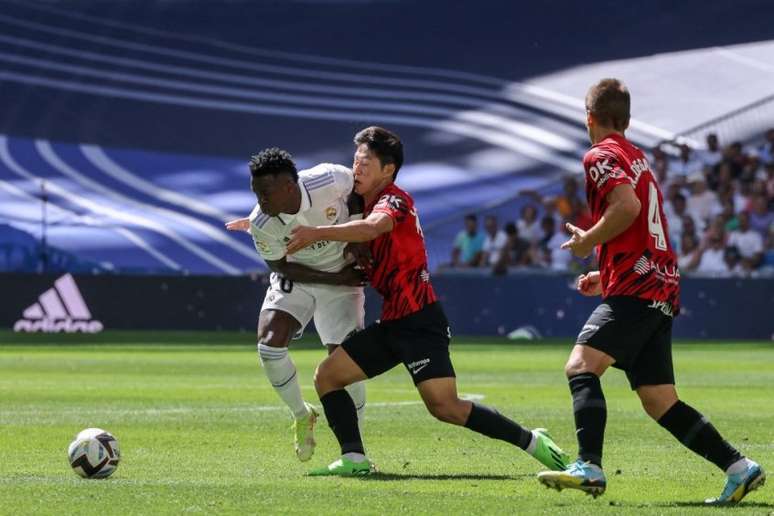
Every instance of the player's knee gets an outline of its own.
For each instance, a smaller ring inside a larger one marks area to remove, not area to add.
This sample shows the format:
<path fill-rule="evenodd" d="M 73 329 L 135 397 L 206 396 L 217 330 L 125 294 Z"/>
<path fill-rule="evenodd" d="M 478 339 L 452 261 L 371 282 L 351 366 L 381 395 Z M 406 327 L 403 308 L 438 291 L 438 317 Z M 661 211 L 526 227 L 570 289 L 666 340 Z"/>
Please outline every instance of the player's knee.
<path fill-rule="evenodd" d="M 286 331 L 269 328 L 259 328 L 257 335 L 258 344 L 261 345 L 277 348 L 281 348 L 288 347 L 290 336 L 288 332 Z"/>
<path fill-rule="evenodd" d="M 429 412 L 438 420 L 444 422 L 457 425 L 464 425 L 466 421 L 467 416 L 464 409 L 460 403 L 454 401 L 440 400 L 438 401 L 431 401 L 426 403 Z"/>
<path fill-rule="evenodd" d="M 640 388 L 637 392 L 644 410 L 650 417 L 657 421 L 677 402 L 677 397 L 673 390 L 669 389 L 654 389 Z"/>
<path fill-rule="evenodd" d="M 325 366 L 325 360 L 320 364 L 319 364 L 315 370 L 313 377 L 313 382 L 317 393 L 321 395 L 325 393 L 329 392 L 329 376 L 327 368 Z"/>
<path fill-rule="evenodd" d="M 316 368 L 313 379 L 316 391 L 320 396 L 332 391 L 344 388 L 346 385 L 337 380 L 334 369 L 331 366 L 329 360 L 325 359 Z"/>
<path fill-rule="evenodd" d="M 568 379 L 579 374 L 583 373 L 588 372 L 587 363 L 579 357 L 571 356 L 565 365 L 565 374 Z"/>

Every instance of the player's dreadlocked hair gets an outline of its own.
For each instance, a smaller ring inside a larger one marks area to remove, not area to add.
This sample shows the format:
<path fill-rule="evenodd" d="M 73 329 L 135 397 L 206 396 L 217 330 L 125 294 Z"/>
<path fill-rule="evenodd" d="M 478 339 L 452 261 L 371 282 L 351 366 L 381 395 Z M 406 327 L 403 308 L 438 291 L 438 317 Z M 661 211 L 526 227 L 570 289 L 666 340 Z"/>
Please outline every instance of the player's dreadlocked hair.
<path fill-rule="evenodd" d="M 388 164 L 392 164 L 396 167 L 393 176 L 393 180 L 396 176 L 403 163 L 403 145 L 398 135 L 386 129 L 376 126 L 372 126 L 362 130 L 355 135 L 354 142 L 357 145 L 366 144 L 371 151 L 377 156 L 380 161 L 382 167 Z"/>
<path fill-rule="evenodd" d="M 593 114 L 599 123 L 619 131 L 623 131 L 628 128 L 630 117 L 630 95 L 629 91 L 623 82 L 617 79 L 609 78 L 601 80 L 590 88 L 586 96 L 586 109 Z"/>
<path fill-rule="evenodd" d="M 249 164 L 252 180 L 254 180 L 261 176 L 270 175 L 276 175 L 282 173 L 289 173 L 296 182 L 298 179 L 298 175 L 295 163 L 293 162 L 292 157 L 288 152 L 279 148 L 274 147 L 266 149 L 251 157 Z"/>

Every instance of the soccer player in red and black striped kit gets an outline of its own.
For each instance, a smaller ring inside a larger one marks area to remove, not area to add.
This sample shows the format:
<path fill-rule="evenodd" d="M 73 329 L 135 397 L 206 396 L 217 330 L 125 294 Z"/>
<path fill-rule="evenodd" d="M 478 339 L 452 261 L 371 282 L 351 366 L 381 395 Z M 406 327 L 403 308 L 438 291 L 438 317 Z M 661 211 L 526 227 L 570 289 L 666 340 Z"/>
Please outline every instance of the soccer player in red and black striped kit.
<path fill-rule="evenodd" d="M 355 192 L 363 196 L 366 208 L 364 219 L 334 226 L 295 228 L 287 252 L 293 253 L 317 241 L 369 242 L 373 265 L 367 268 L 369 282 L 384 298 L 381 320 L 348 338 L 317 367 L 315 384 L 329 424 L 341 447 L 341 458 L 328 466 L 312 471 L 310 475 L 368 475 L 373 469 L 363 450 L 354 403 L 344 388 L 352 383 L 379 375 L 402 363 L 409 372 L 421 397 L 430 413 L 441 421 L 465 427 L 490 437 L 508 442 L 524 450 L 551 469 L 564 469 L 569 458 L 542 429 L 528 430 L 489 407 L 458 398 L 455 374 L 449 355 L 450 331 L 448 322 L 430 282 L 423 234 L 412 198 L 393 183 L 403 161 L 403 145 L 398 135 L 379 127 L 368 127 L 355 136 L 356 151 L 354 158 Z"/>
<path fill-rule="evenodd" d="M 766 476 L 758 464 L 744 457 L 726 441 L 704 416 L 678 398 L 675 386 L 671 347 L 672 320 L 679 310 L 679 274 L 676 256 L 670 244 L 661 191 L 643 153 L 623 136 L 630 119 L 630 95 L 624 84 L 616 79 L 603 79 L 589 89 L 586 97 L 587 127 L 592 146 L 584 158 L 587 198 L 594 224 L 588 232 L 567 224 L 573 236 L 562 247 L 585 259 L 598 246 L 599 270 L 580 276 L 578 283 L 580 293 L 587 296 L 602 295 L 602 302 L 593 312 L 579 334 L 565 368 L 572 396 L 580 458 L 563 472 L 540 472 L 538 479 L 548 487 L 580 489 L 596 497 L 606 490 L 606 479 L 602 469 L 602 453 L 607 411 L 599 377 L 611 366 L 624 370 L 632 389 L 636 391 L 646 412 L 685 446 L 716 465 L 729 476 L 721 496 L 707 503 L 735 503 L 764 482 Z"/>

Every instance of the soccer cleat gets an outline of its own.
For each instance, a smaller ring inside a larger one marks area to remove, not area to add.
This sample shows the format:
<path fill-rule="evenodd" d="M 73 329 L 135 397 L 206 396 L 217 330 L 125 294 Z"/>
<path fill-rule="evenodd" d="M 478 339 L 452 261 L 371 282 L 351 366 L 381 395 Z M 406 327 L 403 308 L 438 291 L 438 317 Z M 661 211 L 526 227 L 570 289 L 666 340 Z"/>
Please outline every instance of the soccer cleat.
<path fill-rule="evenodd" d="M 718 498 L 708 499 L 704 502 L 710 505 L 716 505 L 735 504 L 741 501 L 747 494 L 765 484 L 765 471 L 756 463 L 752 462 L 745 471 L 732 475 L 728 475 L 725 486 L 721 494 Z"/>
<path fill-rule="evenodd" d="M 308 473 L 308 476 L 365 476 L 375 472 L 376 468 L 367 458 L 360 462 L 354 462 L 344 457 L 342 457 L 326 467 L 314 469 Z"/>
<path fill-rule="evenodd" d="M 533 456 L 544 465 L 549 468 L 556 471 L 561 471 L 566 469 L 570 462 L 570 458 L 568 454 L 563 451 L 553 440 L 546 429 L 541 428 L 537 428 L 532 431 L 537 440 Z"/>
<path fill-rule="evenodd" d="M 307 416 L 294 420 L 291 427 L 294 432 L 294 449 L 299 460 L 303 462 L 310 460 L 313 455 L 316 444 L 314 437 L 314 429 L 318 416 L 316 409 L 311 404 L 305 403 L 308 410 Z"/>
<path fill-rule="evenodd" d="M 601 468 L 588 462 L 584 462 L 579 459 L 576 462 L 570 465 L 563 471 L 549 471 L 538 473 L 538 480 L 547 487 L 560 491 L 565 488 L 580 490 L 596 498 L 604 493 L 606 489 L 606 478 Z"/>

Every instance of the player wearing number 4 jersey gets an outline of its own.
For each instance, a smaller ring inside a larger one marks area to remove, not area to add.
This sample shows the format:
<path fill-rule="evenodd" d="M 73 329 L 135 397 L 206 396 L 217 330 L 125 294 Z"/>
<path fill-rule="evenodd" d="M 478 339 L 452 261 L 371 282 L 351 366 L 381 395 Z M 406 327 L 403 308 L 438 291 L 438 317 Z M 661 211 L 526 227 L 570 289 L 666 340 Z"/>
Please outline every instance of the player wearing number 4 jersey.
<path fill-rule="evenodd" d="M 311 471 L 311 475 L 363 475 L 372 472 L 372 465 L 365 456 L 354 405 L 343 389 L 350 384 L 380 375 L 403 362 L 429 412 L 441 421 L 463 426 L 490 437 L 503 440 L 523 449 L 549 468 L 564 469 L 567 457 L 542 429 L 528 430 L 489 407 L 460 399 L 457 394 L 455 374 L 449 355 L 450 330 L 446 318 L 430 282 L 424 239 L 412 198 L 393 183 L 403 161 L 403 146 L 397 135 L 378 127 L 368 127 L 355 136 L 356 151 L 354 159 L 355 191 L 363 195 L 366 205 L 366 219 L 333 226 L 295 228 L 287 253 L 299 252 L 312 242 L 320 240 L 369 242 L 374 264 L 368 271 L 370 282 L 384 298 L 382 319 L 350 337 L 320 364 L 315 375 L 315 385 L 329 423 L 340 445 L 342 457 L 326 467 Z"/>
<path fill-rule="evenodd" d="M 331 351 L 352 332 L 363 327 L 364 308 L 363 273 L 353 267 L 351 258 L 346 258 L 344 244 L 330 241 L 316 241 L 291 257 L 286 256 L 286 246 L 291 230 L 301 224 L 338 224 L 362 217 L 362 198 L 352 193 L 354 178 L 349 168 L 326 163 L 298 173 L 289 153 L 273 147 L 253 156 L 250 162 L 251 184 L 259 203 L 248 218 L 231 221 L 225 226 L 232 230 L 247 230 L 251 233 L 257 250 L 271 270 L 270 284 L 261 308 L 258 325 L 258 350 L 260 359 L 270 383 L 289 408 L 294 418 L 292 429 L 296 454 L 301 461 L 310 460 L 315 446 L 314 431 L 317 415 L 315 408 L 303 400 L 295 366 L 287 352 L 292 337 L 302 331 L 313 317 L 322 343 Z M 365 387 L 363 381 L 349 386 L 348 390 L 361 418 L 365 402 Z"/>
<path fill-rule="evenodd" d="M 632 388 L 636 391 L 646 412 L 685 446 L 716 465 L 727 474 L 726 486 L 719 497 L 706 502 L 714 504 L 735 503 L 764 483 L 765 474 L 758 464 L 746 458 L 725 440 L 705 417 L 677 397 L 672 363 L 671 342 L 672 319 L 679 311 L 679 274 L 676 257 L 668 237 L 668 226 L 662 208 L 662 195 L 643 153 L 625 138 L 624 133 L 629 124 L 630 98 L 627 88 L 617 79 L 605 79 L 590 88 L 586 98 L 587 125 L 592 147 L 584 158 L 587 198 L 595 224 L 587 232 L 568 224 L 573 237 L 561 247 L 580 257 L 587 257 L 597 246 L 600 270 L 581 276 L 577 286 L 582 295 L 602 295 L 602 302 L 593 312 L 580 332 L 565 369 L 571 391 L 579 450 L 579 459 L 564 471 L 540 472 L 538 479 L 548 487 L 579 489 L 597 497 L 606 490 L 606 479 L 602 469 L 602 452 L 607 410 L 599 378 L 610 365 L 624 370 Z"/>

